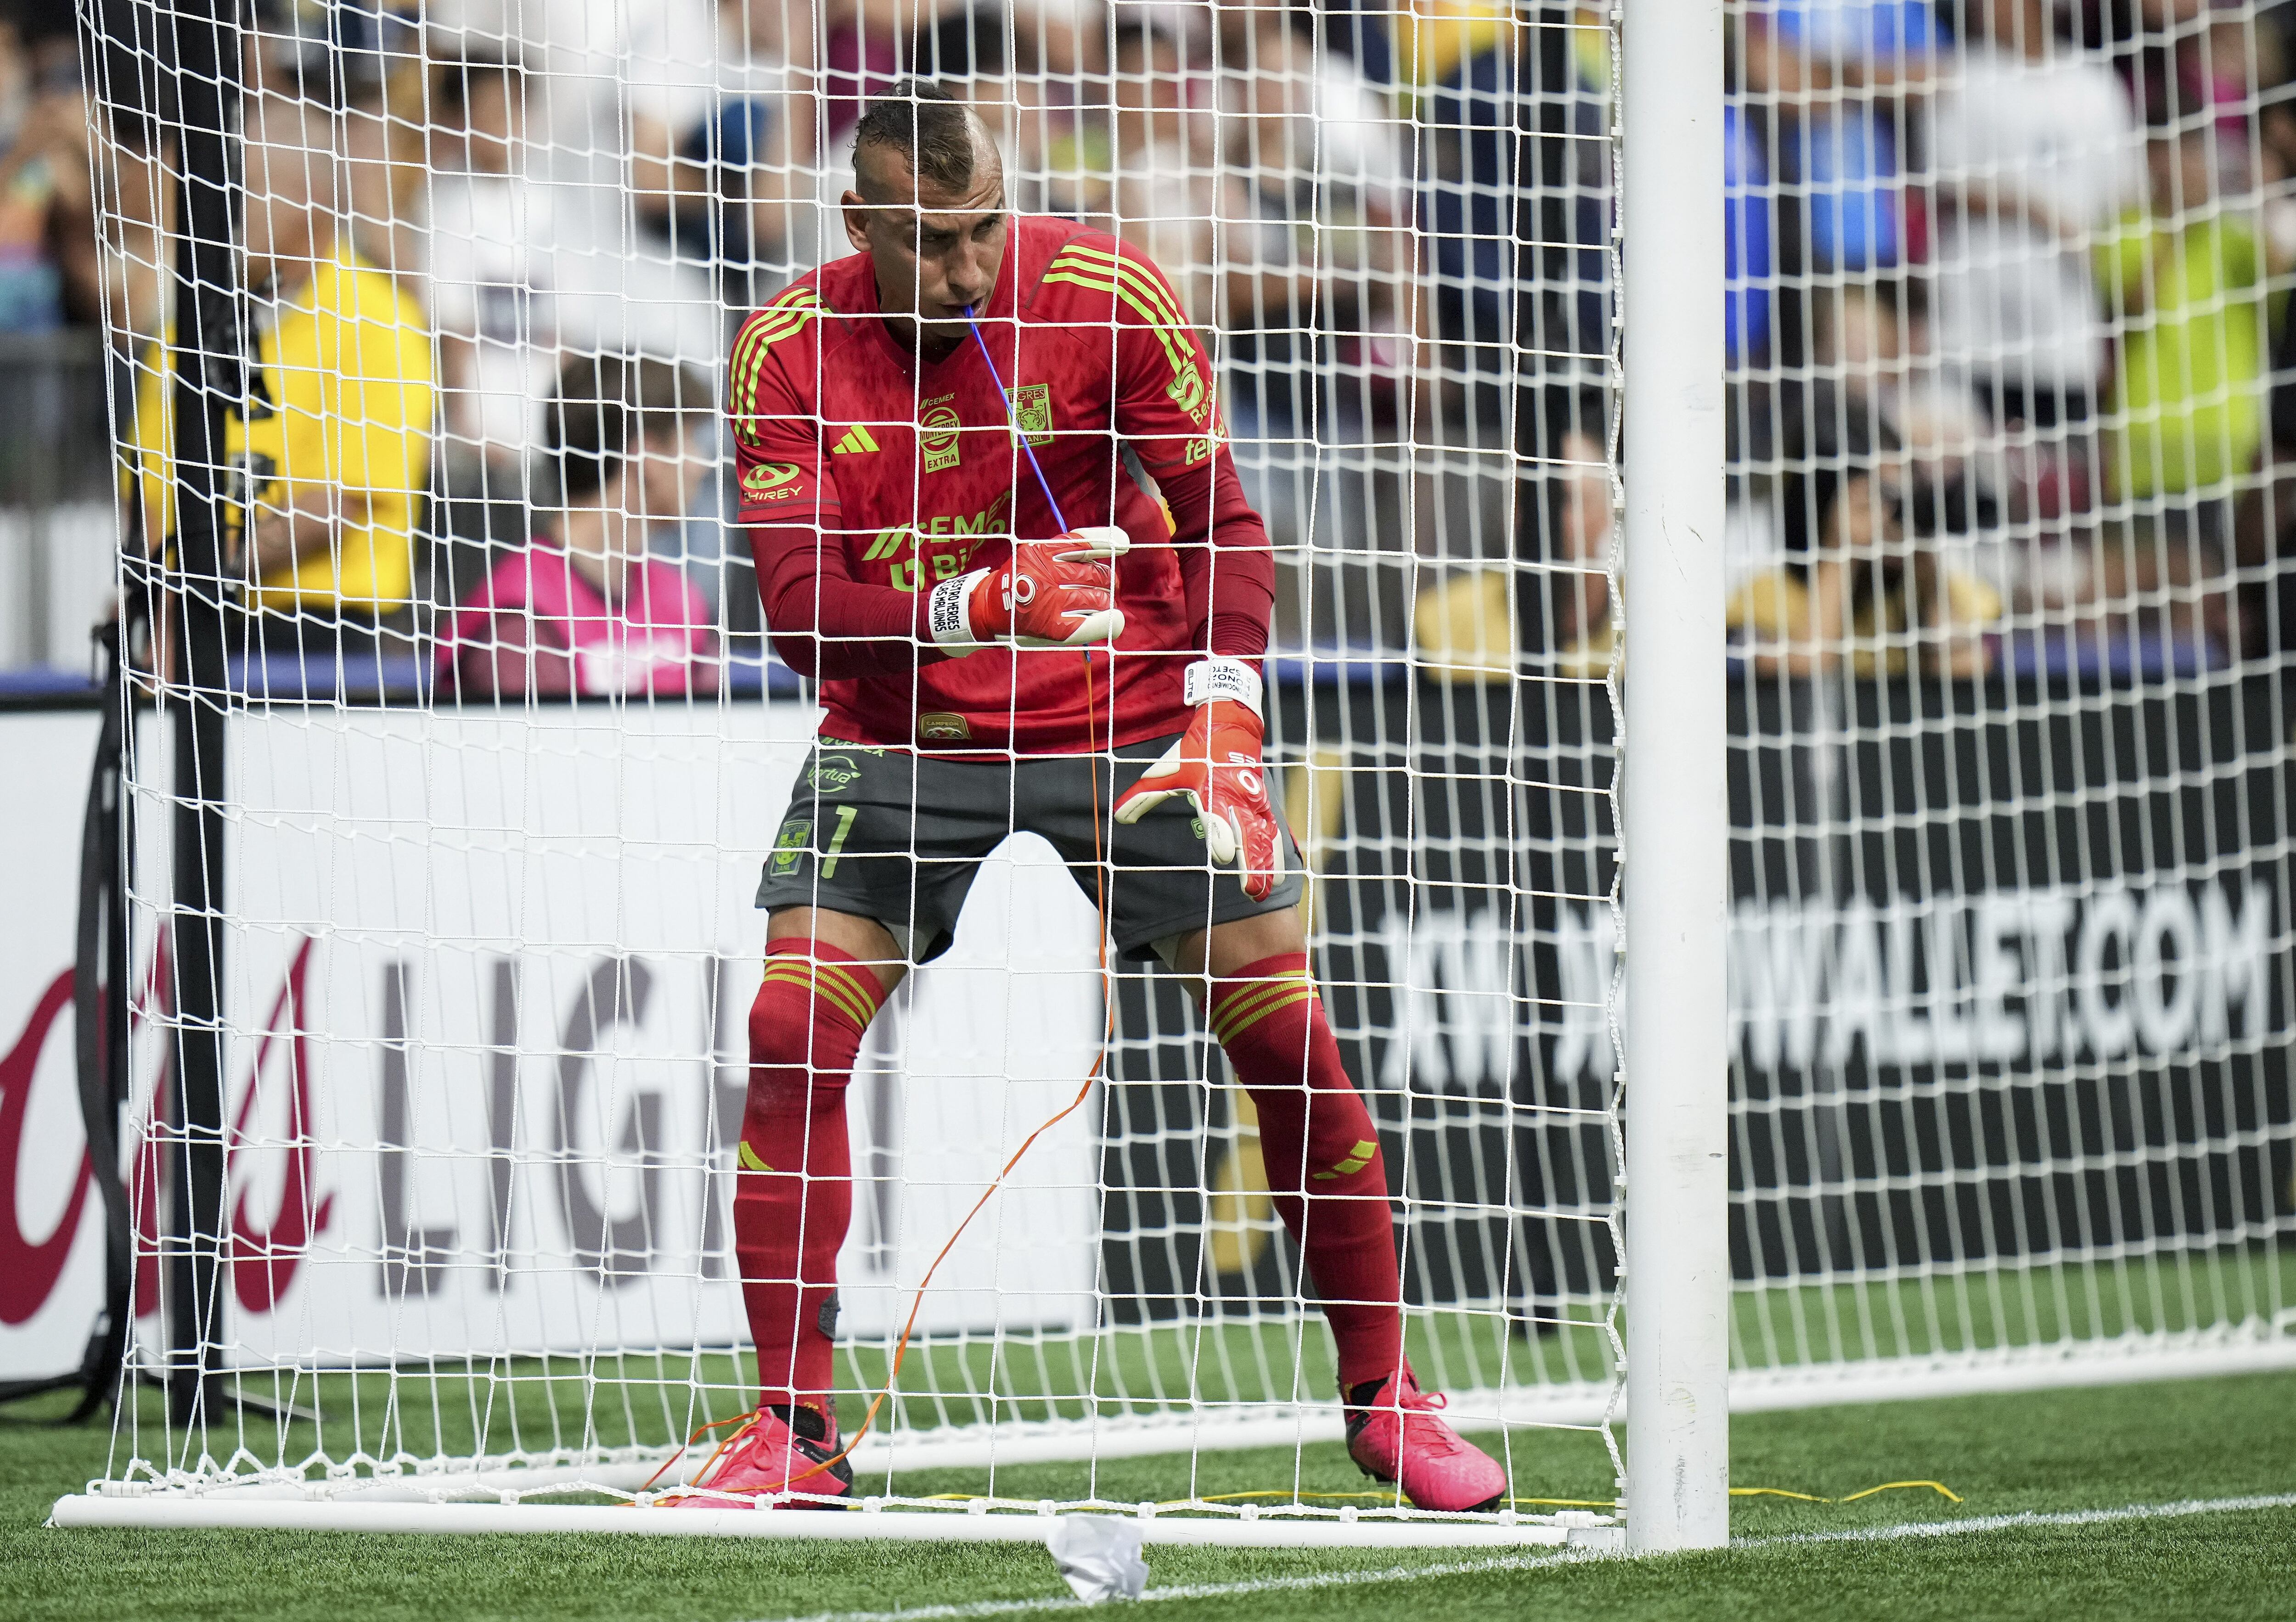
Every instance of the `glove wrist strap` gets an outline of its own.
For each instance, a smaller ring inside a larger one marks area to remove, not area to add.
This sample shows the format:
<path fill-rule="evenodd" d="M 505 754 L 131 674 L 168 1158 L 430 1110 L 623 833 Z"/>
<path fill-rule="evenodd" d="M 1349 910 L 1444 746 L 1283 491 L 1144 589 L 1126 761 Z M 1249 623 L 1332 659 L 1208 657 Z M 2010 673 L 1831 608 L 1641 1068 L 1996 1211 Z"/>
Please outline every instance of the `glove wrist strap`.
<path fill-rule="evenodd" d="M 1191 709 L 1216 700 L 1239 703 L 1250 709 L 1256 717 L 1265 718 L 1262 708 L 1263 685 L 1260 673 L 1247 660 L 1232 657 L 1217 657 L 1194 661 L 1186 669 L 1184 699 Z"/>
<path fill-rule="evenodd" d="M 970 652 L 982 644 L 972 626 L 970 603 L 974 588 L 988 577 L 989 570 L 981 569 L 937 584 L 931 592 L 926 621 L 935 644 L 955 653 Z"/>

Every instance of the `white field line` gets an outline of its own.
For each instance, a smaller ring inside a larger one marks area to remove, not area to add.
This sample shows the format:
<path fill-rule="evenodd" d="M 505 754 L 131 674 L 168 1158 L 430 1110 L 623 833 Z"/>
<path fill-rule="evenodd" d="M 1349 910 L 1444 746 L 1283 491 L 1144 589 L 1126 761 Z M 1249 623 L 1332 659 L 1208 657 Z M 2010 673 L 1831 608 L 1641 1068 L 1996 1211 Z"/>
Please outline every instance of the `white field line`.
<path fill-rule="evenodd" d="M 1773 1536 L 1762 1538 L 1733 1540 L 1733 1547 L 1758 1548 L 1800 1544 L 1923 1537 L 2035 1527 L 2078 1527 L 2137 1520 L 2161 1520 L 2222 1512 L 2296 1507 L 2296 1492 L 2218 1499 L 2192 1500 L 2110 1509 L 2054 1512 L 2028 1511 L 1948 1521 L 1901 1523 L 1898 1526 Z"/>
<path fill-rule="evenodd" d="M 2296 1492 L 2055 1512 L 2025 1511 L 1949 1520 L 1903 1522 L 1890 1526 L 1733 1539 L 1734 1550 L 1756 1550 L 1821 1544 L 1925 1538 L 2033 1528 L 2075 1528 L 2135 1520 L 2164 1520 L 2224 1512 L 2296 1508 Z M 1221 1583 L 1152 1587 L 1142 1597 L 1143 1602 L 1234 1598 L 1340 1586 L 1497 1572 L 1520 1572 L 1562 1565 L 1628 1558 L 1615 1553 L 1574 1550 L 1546 1554 L 1521 1555 Z M 781 1622 L 943 1622 L 1086 1609 L 1082 1601 L 1065 1596 L 914 1607 L 890 1611 L 824 1612 L 784 1618 Z"/>

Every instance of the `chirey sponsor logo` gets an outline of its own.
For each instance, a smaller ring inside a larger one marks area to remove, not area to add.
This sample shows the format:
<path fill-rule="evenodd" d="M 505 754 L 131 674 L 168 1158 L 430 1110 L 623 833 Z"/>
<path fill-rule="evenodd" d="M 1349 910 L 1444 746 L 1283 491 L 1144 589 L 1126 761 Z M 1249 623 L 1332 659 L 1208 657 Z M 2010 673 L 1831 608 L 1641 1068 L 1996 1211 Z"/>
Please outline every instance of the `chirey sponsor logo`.
<path fill-rule="evenodd" d="M 744 469 L 741 476 L 741 486 L 743 496 L 750 501 L 786 499 L 796 493 L 791 484 L 799 477 L 800 469 L 791 464 L 760 463 Z"/>

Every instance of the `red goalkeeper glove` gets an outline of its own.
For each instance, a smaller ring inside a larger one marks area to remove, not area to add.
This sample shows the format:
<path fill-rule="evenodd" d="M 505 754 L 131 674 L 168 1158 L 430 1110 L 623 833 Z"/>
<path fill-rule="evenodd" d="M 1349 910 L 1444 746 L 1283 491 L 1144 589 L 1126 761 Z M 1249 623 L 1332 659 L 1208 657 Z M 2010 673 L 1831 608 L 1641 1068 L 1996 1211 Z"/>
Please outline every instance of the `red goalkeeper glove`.
<path fill-rule="evenodd" d="M 1090 647 L 1112 643 L 1124 630 L 1124 614 L 1115 605 L 1114 560 L 1129 548 L 1128 536 L 1118 526 L 1095 526 L 1043 540 L 1015 540 L 1009 560 L 935 586 L 928 607 L 928 622 L 935 643 L 959 658 L 985 644 L 1004 641 L 1022 648 Z"/>
<path fill-rule="evenodd" d="M 1114 804 L 1115 821 L 1128 826 L 1174 796 L 1185 796 L 1201 822 L 1210 859 L 1217 865 L 1237 867 L 1245 894 L 1254 900 L 1265 900 L 1284 875 L 1283 841 L 1268 799 L 1262 757 L 1264 733 L 1260 676 L 1247 662 L 1233 658 L 1196 661 L 1187 670 L 1185 697 L 1194 712 L 1185 733 Z"/>

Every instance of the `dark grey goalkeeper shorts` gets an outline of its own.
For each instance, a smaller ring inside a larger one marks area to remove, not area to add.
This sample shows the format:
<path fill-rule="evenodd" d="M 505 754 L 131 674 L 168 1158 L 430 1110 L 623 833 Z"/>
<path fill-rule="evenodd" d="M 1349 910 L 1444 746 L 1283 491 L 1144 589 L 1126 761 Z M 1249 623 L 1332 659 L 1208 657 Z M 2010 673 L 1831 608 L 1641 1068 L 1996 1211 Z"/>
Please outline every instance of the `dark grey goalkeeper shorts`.
<path fill-rule="evenodd" d="M 1121 747 L 1109 755 L 971 760 L 922 757 L 910 750 L 819 740 L 797 785 L 764 871 L 755 904 L 760 908 L 818 907 L 877 920 L 907 941 L 914 962 L 929 962 L 948 950 L 955 923 L 981 863 L 1011 834 L 1034 831 L 1052 844 L 1087 899 L 1096 899 L 1104 882 L 1106 922 L 1120 955 L 1147 959 L 1160 939 L 1296 905 L 1303 887 L 1300 856 L 1284 828 L 1285 876 L 1266 900 L 1252 901 L 1231 870 L 1212 868 L 1197 817 L 1185 799 L 1169 799 L 1129 827 L 1116 825 L 1110 813 L 1115 798 L 1175 741 L 1168 737 Z"/>

